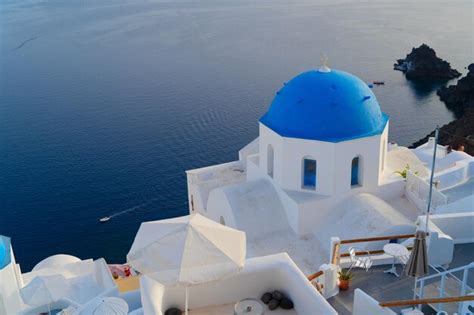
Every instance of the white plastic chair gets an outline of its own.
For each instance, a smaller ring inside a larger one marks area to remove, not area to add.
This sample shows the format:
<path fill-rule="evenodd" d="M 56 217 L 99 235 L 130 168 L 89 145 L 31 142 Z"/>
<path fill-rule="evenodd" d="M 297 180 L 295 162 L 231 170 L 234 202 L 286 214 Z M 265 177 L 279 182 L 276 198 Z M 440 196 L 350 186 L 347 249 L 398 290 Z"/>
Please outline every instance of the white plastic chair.
<path fill-rule="evenodd" d="M 354 267 L 356 267 L 361 268 L 366 270 L 366 272 L 370 269 L 373 264 L 369 251 L 354 247 L 350 247 L 349 250 L 350 257 L 351 263 L 349 269 L 350 270 Z M 366 254 L 364 257 L 356 255 L 357 251 L 358 252 L 365 252 Z"/>
<path fill-rule="evenodd" d="M 408 255 L 398 257 L 398 259 L 403 266 L 403 268 L 402 272 L 405 271 L 408 261 L 410 257 L 409 253 Z"/>
<path fill-rule="evenodd" d="M 410 257 L 410 253 L 407 255 L 398 257 L 398 259 L 403 266 L 403 268 L 402 272 L 405 271 L 408 261 Z M 409 238 L 400 244 L 408 248 L 409 247 L 413 247 L 414 242 L 414 238 L 412 237 L 413 238 Z"/>

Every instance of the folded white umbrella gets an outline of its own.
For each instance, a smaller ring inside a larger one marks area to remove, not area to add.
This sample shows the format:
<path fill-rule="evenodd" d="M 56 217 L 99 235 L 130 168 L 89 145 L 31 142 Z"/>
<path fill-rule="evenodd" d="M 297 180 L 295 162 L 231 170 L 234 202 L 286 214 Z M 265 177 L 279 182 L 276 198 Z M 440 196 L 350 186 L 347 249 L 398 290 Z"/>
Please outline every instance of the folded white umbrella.
<path fill-rule="evenodd" d="M 62 298 L 68 294 L 70 288 L 65 278 L 61 275 L 51 275 L 47 276 L 38 276 L 33 278 L 31 282 L 20 290 L 21 296 L 25 304 L 32 306 L 39 306 L 48 305 L 48 310 L 50 304 L 55 302 Z"/>
<path fill-rule="evenodd" d="M 128 263 L 135 269 L 154 278 L 161 283 L 168 284 L 178 283 L 190 285 L 216 280 L 240 271 L 244 267 L 246 251 L 245 233 L 217 223 L 198 214 L 187 216 L 172 219 L 148 222 L 142 223 L 129 252 L 127 256 Z"/>
<path fill-rule="evenodd" d="M 174 284 L 179 283 L 186 286 L 217 280 L 237 273 L 244 267 L 246 252 L 246 240 L 245 233 L 225 226 L 197 214 L 165 220 L 142 223 L 127 257 L 128 263 L 135 269 L 164 284 Z"/>
<path fill-rule="evenodd" d="M 127 302 L 120 298 L 114 297 L 103 297 L 97 298 L 88 303 L 88 304 L 80 313 L 80 315 L 127 315 L 129 308 Z"/>

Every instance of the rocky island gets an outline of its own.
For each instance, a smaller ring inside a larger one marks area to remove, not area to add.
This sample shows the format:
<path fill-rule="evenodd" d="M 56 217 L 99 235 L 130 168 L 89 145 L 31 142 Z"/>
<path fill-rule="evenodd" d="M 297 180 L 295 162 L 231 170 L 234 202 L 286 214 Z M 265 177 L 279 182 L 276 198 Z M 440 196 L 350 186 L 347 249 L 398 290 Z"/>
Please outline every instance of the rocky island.
<path fill-rule="evenodd" d="M 446 106 L 452 110 L 458 118 L 450 123 L 441 127 L 440 132 L 439 143 L 445 145 L 450 145 L 454 148 L 459 147 L 459 145 L 463 145 L 466 152 L 471 155 L 474 155 L 474 63 L 468 66 L 469 71 L 467 75 L 458 81 L 456 85 L 452 85 L 439 89 L 437 93 L 441 100 L 445 102 Z M 411 147 L 416 147 L 426 142 L 428 138 L 434 136 L 434 130 L 432 133 L 417 142 L 413 143 Z"/>
<path fill-rule="evenodd" d="M 404 72 L 407 78 L 407 79 L 426 80 L 449 80 L 460 76 L 461 74 L 456 70 L 451 68 L 450 63 L 436 56 L 436 51 L 424 43 L 420 47 L 412 49 L 411 53 L 408 54 L 405 59 L 398 59 L 394 65 L 394 69 Z"/>

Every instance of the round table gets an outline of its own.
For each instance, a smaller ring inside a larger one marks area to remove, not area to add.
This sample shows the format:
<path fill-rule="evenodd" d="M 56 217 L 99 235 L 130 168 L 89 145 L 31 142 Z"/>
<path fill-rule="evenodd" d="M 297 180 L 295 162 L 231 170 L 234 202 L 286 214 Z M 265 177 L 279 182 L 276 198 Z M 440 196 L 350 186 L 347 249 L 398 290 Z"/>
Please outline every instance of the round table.
<path fill-rule="evenodd" d="M 400 244 L 393 243 L 389 243 L 389 244 L 384 245 L 383 249 L 385 253 L 393 257 L 393 260 L 391 268 L 383 272 L 386 273 L 391 273 L 396 276 L 399 277 L 399 275 L 396 270 L 395 263 L 397 258 L 400 257 L 408 255 L 409 253 L 408 249 L 404 246 Z"/>
<path fill-rule="evenodd" d="M 241 300 L 237 303 L 236 304 L 234 310 L 234 315 L 263 315 L 264 313 L 264 308 L 262 304 L 259 300 L 249 298 Z"/>

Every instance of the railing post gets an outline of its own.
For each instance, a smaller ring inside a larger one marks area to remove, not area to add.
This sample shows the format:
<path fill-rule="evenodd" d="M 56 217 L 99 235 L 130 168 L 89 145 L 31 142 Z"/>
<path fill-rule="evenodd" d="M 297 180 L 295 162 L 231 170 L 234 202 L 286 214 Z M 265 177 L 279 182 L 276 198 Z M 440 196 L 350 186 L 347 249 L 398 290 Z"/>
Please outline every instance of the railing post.
<path fill-rule="evenodd" d="M 417 293 L 418 281 L 416 277 L 415 278 L 414 291 L 413 298 L 414 300 L 417 299 Z"/>
<path fill-rule="evenodd" d="M 329 259 L 330 263 L 335 264 L 333 265 L 339 266 L 340 262 L 340 256 L 339 258 L 340 249 L 340 245 L 341 241 L 339 237 L 331 237 L 330 242 L 330 255 Z"/>
<path fill-rule="evenodd" d="M 338 278 L 338 273 L 339 269 L 338 266 L 331 264 L 324 264 L 320 266 L 320 270 L 323 271 L 322 279 L 323 287 L 323 296 L 327 299 L 338 294 L 339 293 Z"/>
<path fill-rule="evenodd" d="M 461 296 L 465 295 L 466 293 L 466 288 L 468 279 L 469 271 L 470 268 L 465 268 L 464 270 L 462 283 L 461 290 Z"/>
<path fill-rule="evenodd" d="M 442 274 L 441 279 L 439 291 L 439 297 L 442 298 L 444 297 L 445 289 L 445 284 L 446 274 Z M 438 311 L 443 311 L 443 305 L 444 304 L 440 303 L 438 305 Z"/>
<path fill-rule="evenodd" d="M 465 267 L 463 274 L 463 278 L 461 286 L 461 296 L 464 296 L 466 293 L 466 288 L 468 279 L 469 271 L 472 267 L 472 262 L 470 265 Z M 462 310 L 463 303 L 459 303 L 458 309 L 458 313 L 461 314 Z"/>
<path fill-rule="evenodd" d="M 420 286 L 419 295 L 419 299 L 423 299 L 424 295 L 424 284 L 425 280 L 424 279 L 420 279 Z M 421 309 L 420 304 L 418 304 L 417 307 L 419 309 Z"/>

